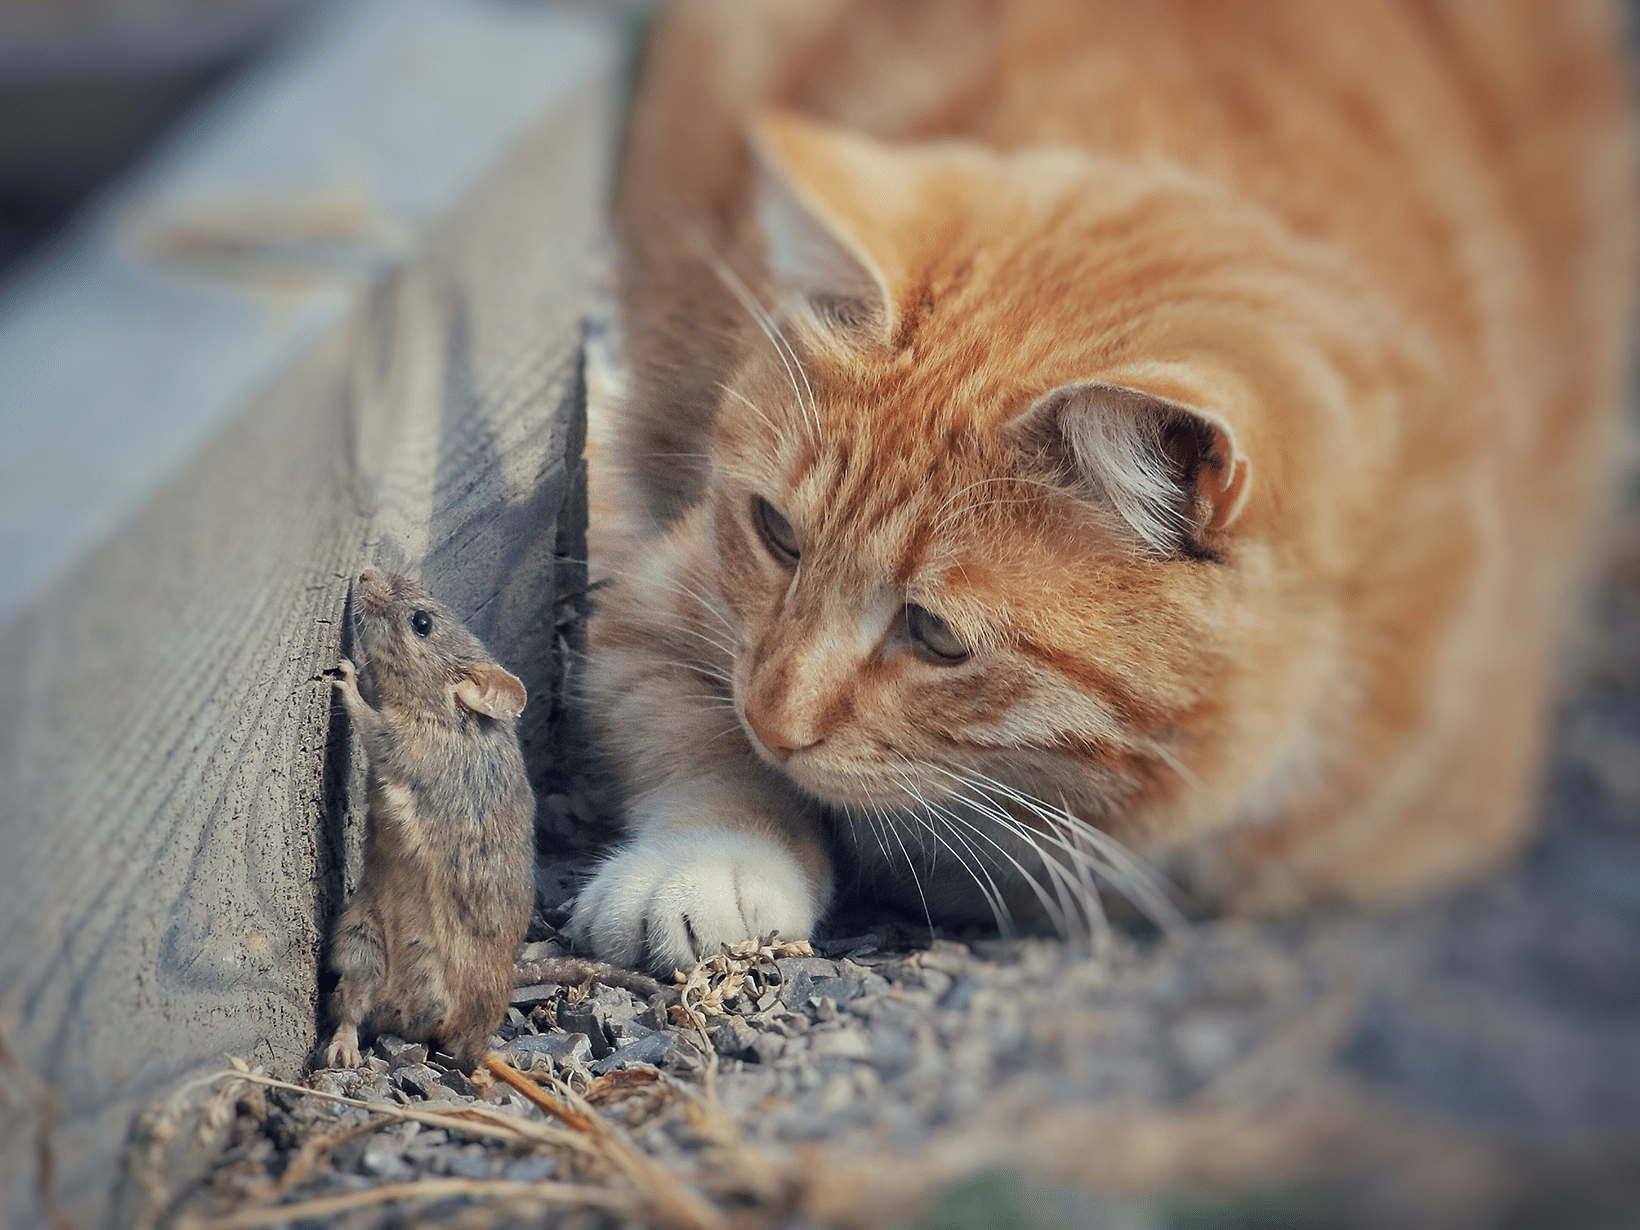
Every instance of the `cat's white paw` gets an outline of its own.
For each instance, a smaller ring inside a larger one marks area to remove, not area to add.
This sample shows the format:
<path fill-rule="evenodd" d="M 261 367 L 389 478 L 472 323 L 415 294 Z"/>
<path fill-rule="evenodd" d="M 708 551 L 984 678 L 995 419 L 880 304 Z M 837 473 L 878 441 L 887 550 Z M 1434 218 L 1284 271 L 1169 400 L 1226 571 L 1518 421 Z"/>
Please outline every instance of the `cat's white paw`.
<path fill-rule="evenodd" d="M 663 974 L 690 967 L 700 955 L 718 952 L 721 945 L 778 932 L 783 940 L 808 939 L 820 906 L 795 856 L 774 838 L 754 832 L 731 833 L 713 829 L 691 829 L 678 832 L 645 834 L 610 858 L 580 895 L 570 923 L 571 935 L 600 960 L 628 966 L 646 965 Z"/>

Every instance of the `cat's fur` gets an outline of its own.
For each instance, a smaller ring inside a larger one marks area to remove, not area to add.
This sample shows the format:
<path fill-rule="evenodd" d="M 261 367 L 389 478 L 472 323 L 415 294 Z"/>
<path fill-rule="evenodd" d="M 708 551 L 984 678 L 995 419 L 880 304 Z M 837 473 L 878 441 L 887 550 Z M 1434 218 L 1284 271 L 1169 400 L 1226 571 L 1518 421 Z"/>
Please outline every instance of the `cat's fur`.
<path fill-rule="evenodd" d="M 618 203 L 622 308 L 635 386 L 595 461 L 595 498 L 625 513 L 593 631 L 586 681 L 597 729 L 627 787 L 632 837 L 582 893 L 573 925 L 600 957 L 669 966 L 755 933 L 804 936 L 827 906 L 839 847 L 942 915 L 1030 908 L 1065 927 L 1091 905 L 1090 881 L 1136 884 L 1119 845 L 1162 864 L 1216 908 L 1269 910 L 1330 898 L 1383 901 L 1491 866 L 1521 838 L 1536 776 L 1553 651 L 1613 466 L 1635 252 L 1634 163 L 1615 12 L 1608 4 L 1437 0 L 820 0 L 700 1 L 661 18 L 638 99 Z M 943 661 L 912 633 L 929 623 L 942 618 L 968 659 Z"/>

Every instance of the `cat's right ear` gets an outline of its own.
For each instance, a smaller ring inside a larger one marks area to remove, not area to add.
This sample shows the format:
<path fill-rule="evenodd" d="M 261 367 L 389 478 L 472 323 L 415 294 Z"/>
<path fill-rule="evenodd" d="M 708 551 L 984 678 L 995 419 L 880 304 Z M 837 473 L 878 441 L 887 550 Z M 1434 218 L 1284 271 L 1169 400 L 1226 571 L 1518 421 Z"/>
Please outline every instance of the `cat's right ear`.
<path fill-rule="evenodd" d="M 1232 428 L 1218 416 L 1126 386 L 1095 382 L 1064 385 L 1043 396 L 1008 426 L 1009 437 L 1027 474 L 1058 486 L 1096 511 L 1111 528 L 1129 538 L 1140 551 L 1158 557 L 1214 558 L 1210 539 L 1237 519 L 1249 495 L 1250 463 L 1238 448 Z"/>
<path fill-rule="evenodd" d="M 751 185 L 753 211 L 763 235 L 769 272 L 784 301 L 784 311 L 801 313 L 826 330 L 848 341 L 870 345 L 886 342 L 892 331 L 892 304 L 883 273 L 825 195 L 849 195 L 882 169 L 874 165 L 881 157 L 864 140 L 797 117 L 775 115 L 758 122 L 746 133 L 754 167 Z"/>

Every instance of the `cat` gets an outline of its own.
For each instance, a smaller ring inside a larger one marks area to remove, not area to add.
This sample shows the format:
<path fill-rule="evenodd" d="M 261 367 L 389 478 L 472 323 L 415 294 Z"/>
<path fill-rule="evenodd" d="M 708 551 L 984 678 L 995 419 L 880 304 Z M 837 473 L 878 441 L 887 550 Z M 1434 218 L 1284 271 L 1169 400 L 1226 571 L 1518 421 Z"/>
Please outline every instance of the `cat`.
<path fill-rule="evenodd" d="M 1117 888 L 1164 920 L 1172 905 L 1144 868 L 1159 868 L 1205 909 L 1270 913 L 1330 900 L 1388 903 L 1492 868 L 1527 832 L 1554 656 L 1615 473 L 1636 247 L 1633 139 L 1616 9 L 1607 3 L 1308 0 L 695 0 L 662 13 L 647 52 L 616 198 L 620 313 L 633 386 L 590 453 L 602 590 L 583 680 L 593 727 L 625 789 L 631 835 L 579 894 L 570 929 L 599 958 L 666 971 L 753 935 L 810 936 L 842 878 L 865 878 L 938 922 L 985 918 L 1072 930 L 1098 922 L 1101 888 Z"/>

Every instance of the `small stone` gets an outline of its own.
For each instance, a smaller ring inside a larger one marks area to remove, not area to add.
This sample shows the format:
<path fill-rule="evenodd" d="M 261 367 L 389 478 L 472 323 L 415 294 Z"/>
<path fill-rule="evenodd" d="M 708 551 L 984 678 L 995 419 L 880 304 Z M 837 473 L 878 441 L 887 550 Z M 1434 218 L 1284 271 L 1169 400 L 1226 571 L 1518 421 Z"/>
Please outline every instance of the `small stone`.
<path fill-rule="evenodd" d="M 569 955 L 567 951 L 558 941 L 549 939 L 526 944 L 519 951 L 516 957 L 516 963 L 531 962 L 564 958 Z"/>
<path fill-rule="evenodd" d="M 471 1180 L 487 1180 L 491 1174 L 491 1157 L 483 1145 L 474 1143 L 457 1150 L 446 1151 L 441 1159 L 447 1172 L 454 1175 Z"/>
<path fill-rule="evenodd" d="M 611 1037 L 612 1044 L 618 1049 L 631 1042 L 657 1032 L 655 1028 L 640 1023 L 635 1019 L 610 1021 L 605 1030 Z"/>
<path fill-rule="evenodd" d="M 951 992 L 944 997 L 941 1006 L 949 1011 L 958 1012 L 966 1012 L 975 994 L 981 989 L 983 984 L 979 980 L 967 975 L 961 975 L 956 980 Z"/>
<path fill-rule="evenodd" d="M 526 1071 L 533 1065 L 534 1057 L 542 1055 L 549 1057 L 557 1064 L 585 1065 L 592 1057 L 592 1045 L 586 1033 L 555 1033 L 525 1036 L 515 1040 L 507 1049 L 515 1064 Z"/>
<path fill-rule="evenodd" d="M 763 1064 L 771 1063 L 782 1055 L 788 1046 L 788 1039 L 784 1034 L 768 1031 L 757 1033 L 749 1048 L 751 1057 L 754 1061 Z"/>
<path fill-rule="evenodd" d="M 534 1032 L 534 1028 L 527 1018 L 517 1007 L 509 1006 L 507 1010 L 507 1014 L 498 1027 L 497 1032 L 505 1041 Z"/>
<path fill-rule="evenodd" d="M 814 1034 L 811 1039 L 810 1048 L 813 1055 L 845 1058 L 853 1060 L 868 1060 L 872 1058 L 873 1052 L 869 1037 L 862 1029 L 851 1025 L 838 1030 Z"/>
<path fill-rule="evenodd" d="M 729 1017 L 709 1034 L 715 1051 L 722 1056 L 737 1057 L 749 1051 L 759 1035 L 757 1030 L 740 1017 Z"/>
<path fill-rule="evenodd" d="M 668 1051 L 659 1066 L 665 1071 L 679 1076 L 692 1077 L 705 1070 L 705 1060 L 695 1048 L 686 1044 L 676 1044 Z"/>
<path fill-rule="evenodd" d="M 364 1079 L 362 1074 L 354 1070 L 326 1070 L 316 1073 L 313 1082 L 313 1088 L 319 1091 L 339 1096 L 353 1096 L 353 1092 L 360 1086 Z"/>
<path fill-rule="evenodd" d="M 603 1059 L 613 1051 L 617 1042 L 613 1026 L 618 1023 L 632 1021 L 637 1017 L 639 1009 L 630 993 L 620 988 L 599 985 L 587 998 L 559 1009 L 558 1020 L 565 1030 L 584 1033 L 589 1037 L 595 1058 Z"/>
<path fill-rule="evenodd" d="M 666 1033 L 656 1032 L 628 1044 L 592 1065 L 591 1069 L 595 1074 L 602 1075 L 633 1064 L 659 1064 L 676 1045 L 673 1037 Z"/>
<path fill-rule="evenodd" d="M 557 1172 L 558 1162 L 555 1157 L 538 1155 L 512 1159 L 503 1164 L 501 1175 L 504 1179 L 514 1182 L 537 1182 L 552 1179 Z"/>
<path fill-rule="evenodd" d="M 950 974 L 936 968 L 926 968 L 921 971 L 923 984 L 933 995 L 936 1001 L 943 998 L 951 989 L 955 981 Z"/>
<path fill-rule="evenodd" d="M 836 979 L 838 974 L 837 963 L 821 958 L 799 958 L 782 958 L 775 962 L 782 979 L 779 995 L 780 1002 L 789 1008 L 799 1008 L 806 1004 L 813 992 L 813 984 L 820 979 Z"/>
<path fill-rule="evenodd" d="M 851 957 L 877 951 L 877 936 L 865 935 L 813 943 L 814 949 L 824 957 L 834 958 L 842 956 Z"/>
<path fill-rule="evenodd" d="M 459 1097 L 466 1098 L 476 1097 L 477 1091 L 469 1078 L 457 1069 L 451 1069 L 439 1074 L 439 1081 Z"/>
<path fill-rule="evenodd" d="M 511 994 L 511 1004 L 525 1006 L 537 1005 L 551 1001 L 560 991 L 560 985 L 555 983 L 546 983 L 528 986 L 515 987 Z M 535 1024 L 535 1013 L 531 1012 L 529 1019 L 531 1024 Z"/>
<path fill-rule="evenodd" d="M 292 1107 L 289 1113 L 292 1120 L 299 1124 L 305 1125 L 330 1122 L 340 1117 L 345 1108 L 336 1103 L 322 1099 L 309 1097 L 299 1099 Z"/>
<path fill-rule="evenodd" d="M 835 1021 L 838 1017 L 837 1001 L 829 996 L 811 996 L 808 1005 L 814 1009 L 817 1020 L 823 1022 Z"/>
<path fill-rule="evenodd" d="M 424 1045 L 407 1042 L 393 1035 L 383 1033 L 376 1038 L 374 1050 L 388 1061 L 390 1067 L 397 1067 L 403 1064 L 419 1064 L 424 1062 L 428 1056 L 428 1050 Z"/>
<path fill-rule="evenodd" d="M 441 1082 L 440 1075 L 424 1063 L 402 1067 L 395 1072 L 394 1079 L 401 1089 L 413 1092 L 428 1100 L 449 1100 L 452 1095 L 452 1090 Z"/>
<path fill-rule="evenodd" d="M 364 1173 L 391 1180 L 406 1180 L 415 1176 L 415 1169 L 402 1155 L 398 1146 L 378 1137 L 366 1146 L 359 1164 L 360 1170 Z"/>

